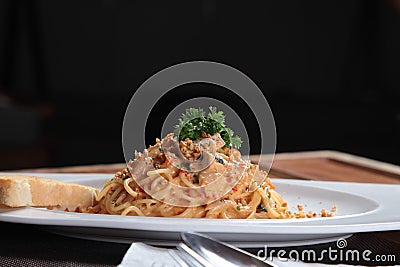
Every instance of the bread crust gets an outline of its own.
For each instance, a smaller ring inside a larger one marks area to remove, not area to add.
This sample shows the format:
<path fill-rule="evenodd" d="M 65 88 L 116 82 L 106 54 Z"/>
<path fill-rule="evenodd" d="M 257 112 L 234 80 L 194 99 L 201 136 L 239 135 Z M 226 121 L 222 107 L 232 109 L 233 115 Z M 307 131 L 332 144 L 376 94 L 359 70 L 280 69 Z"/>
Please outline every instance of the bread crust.
<path fill-rule="evenodd" d="M 40 206 L 44 207 L 51 206 L 58 206 L 71 209 L 82 208 L 86 208 L 95 204 L 96 198 L 98 191 L 94 188 L 81 185 L 62 182 L 55 179 L 32 176 L 12 175 L 0 175 L 0 204 L 10 207 L 35 206 Z"/>

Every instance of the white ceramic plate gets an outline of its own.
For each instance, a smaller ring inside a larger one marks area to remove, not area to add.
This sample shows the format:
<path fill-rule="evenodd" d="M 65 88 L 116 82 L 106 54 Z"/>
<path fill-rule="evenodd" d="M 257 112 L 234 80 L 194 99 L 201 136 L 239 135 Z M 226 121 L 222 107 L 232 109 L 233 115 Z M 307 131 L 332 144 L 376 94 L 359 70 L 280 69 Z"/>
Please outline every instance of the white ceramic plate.
<path fill-rule="evenodd" d="M 285 246 L 310 244 L 333 241 L 353 233 L 375 231 L 400 230 L 400 215 L 398 207 L 400 200 L 400 185 L 393 185 L 354 183 L 307 181 L 284 179 L 271 179 L 277 189 L 289 204 L 289 208 L 295 212 L 298 203 L 304 204 L 305 211 L 312 210 L 318 212 L 323 208 L 329 210 L 335 204 L 338 211 L 334 213 L 334 217 L 324 218 L 276 220 L 237 220 L 166 218 L 86 214 L 58 211 L 32 207 L 11 209 L 7 208 L 0 209 L 0 221 L 41 225 L 45 230 L 65 235 L 90 239 L 129 243 L 136 241 L 144 241 L 148 244 L 159 245 L 176 245 L 180 240 L 179 233 L 183 231 L 195 231 L 207 234 L 226 242 L 242 247 Z M 36 174 L 36 176 L 56 178 L 60 180 L 101 188 L 104 182 L 113 176 L 102 174 Z"/>

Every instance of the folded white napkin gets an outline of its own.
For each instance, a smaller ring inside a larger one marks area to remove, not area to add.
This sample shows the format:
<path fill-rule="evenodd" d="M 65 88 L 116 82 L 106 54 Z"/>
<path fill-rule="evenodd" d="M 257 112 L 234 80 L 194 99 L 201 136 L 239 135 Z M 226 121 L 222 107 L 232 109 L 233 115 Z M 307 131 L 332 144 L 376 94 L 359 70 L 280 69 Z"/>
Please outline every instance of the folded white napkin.
<path fill-rule="evenodd" d="M 118 267 L 129 267 L 133 266 L 150 267 L 155 267 L 160 266 L 167 267 L 178 267 L 182 266 L 182 264 L 177 257 L 174 257 L 177 250 L 173 249 L 169 249 L 159 248 L 147 245 L 143 243 L 132 243 L 132 244 L 126 253 L 121 263 Z M 335 267 L 340 267 L 351 266 L 349 265 L 338 264 L 336 265 L 331 265 L 315 263 L 306 263 L 298 261 L 286 261 L 280 260 L 276 258 L 272 262 L 281 267 L 307 266 L 314 267 L 326 267 L 330 266 Z"/>

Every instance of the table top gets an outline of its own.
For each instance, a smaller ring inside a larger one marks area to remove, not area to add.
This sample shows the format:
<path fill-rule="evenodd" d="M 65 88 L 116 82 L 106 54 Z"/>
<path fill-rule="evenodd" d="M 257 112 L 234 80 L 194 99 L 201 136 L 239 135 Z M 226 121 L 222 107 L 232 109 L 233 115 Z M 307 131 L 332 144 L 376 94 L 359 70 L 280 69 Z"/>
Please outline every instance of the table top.
<path fill-rule="evenodd" d="M 0 242 L 0 266 L 61 266 L 65 265 L 72 266 L 117 266 L 130 245 L 84 240 L 50 234 L 42 231 L 38 226 L 8 223 L 0 223 L 3 230 L 2 242 Z M 400 184 L 400 167 L 394 165 L 335 151 L 314 151 L 310 152 L 284 153 L 276 154 L 269 173 L 271 177 L 328 181 L 338 181 L 372 183 Z M 391 231 L 356 234 L 348 239 L 348 248 L 368 249 L 377 255 L 395 255 L 395 261 L 380 262 L 379 265 L 391 265 L 400 263 L 400 231 Z M 125 164 L 108 164 L 85 166 L 76 166 L 57 168 L 47 168 L 14 170 L 18 172 L 59 173 L 114 173 L 124 168 Z M 327 249 L 331 244 L 327 243 L 321 245 L 281 248 L 288 251 L 294 248 L 299 252 L 309 249 L 320 250 Z M 378 264 L 375 262 L 365 262 L 361 261 L 347 262 L 336 260 L 325 263 L 359 264 L 372 266 Z M 250 160 L 256 160 L 258 156 L 251 156 Z M 257 253 L 257 251 L 250 250 L 250 252 Z"/>

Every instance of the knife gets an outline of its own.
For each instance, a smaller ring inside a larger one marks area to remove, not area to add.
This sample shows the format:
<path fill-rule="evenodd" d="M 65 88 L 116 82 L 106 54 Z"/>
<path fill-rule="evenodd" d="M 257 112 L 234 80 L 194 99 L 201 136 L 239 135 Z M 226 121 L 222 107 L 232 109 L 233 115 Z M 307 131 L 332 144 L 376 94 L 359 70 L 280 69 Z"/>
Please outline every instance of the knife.
<path fill-rule="evenodd" d="M 187 246 L 182 246 L 178 247 L 182 252 L 184 251 L 200 261 L 200 264 L 204 266 L 228 266 L 235 267 L 239 266 L 266 267 L 278 267 L 274 263 L 266 261 L 262 261 L 255 256 L 247 252 L 230 245 L 201 234 L 193 232 L 184 232 L 180 234 L 182 239 Z"/>

